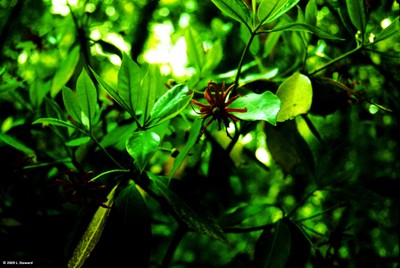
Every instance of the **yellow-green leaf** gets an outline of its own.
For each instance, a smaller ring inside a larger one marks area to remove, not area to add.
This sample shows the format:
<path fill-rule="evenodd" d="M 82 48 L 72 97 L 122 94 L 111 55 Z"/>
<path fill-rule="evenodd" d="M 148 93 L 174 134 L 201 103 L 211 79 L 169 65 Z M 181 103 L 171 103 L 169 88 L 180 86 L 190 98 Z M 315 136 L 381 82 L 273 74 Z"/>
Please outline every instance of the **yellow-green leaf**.
<path fill-rule="evenodd" d="M 92 219 L 89 225 L 78 244 L 73 253 L 73 254 L 68 263 L 68 268 L 77 268 L 82 267 L 87 258 L 88 258 L 95 247 L 100 238 L 105 226 L 108 217 L 111 210 L 107 208 L 99 207 Z M 116 185 L 111 191 L 107 197 L 109 201 L 105 204 L 111 207 L 113 203 L 115 191 L 118 185 Z"/>
<path fill-rule="evenodd" d="M 281 109 L 277 116 L 277 122 L 282 122 L 287 120 L 292 119 L 298 115 L 307 113 L 311 107 L 313 93 L 310 79 L 306 76 L 299 73 L 295 73 L 285 80 L 280 86 L 276 94 L 281 100 Z"/>

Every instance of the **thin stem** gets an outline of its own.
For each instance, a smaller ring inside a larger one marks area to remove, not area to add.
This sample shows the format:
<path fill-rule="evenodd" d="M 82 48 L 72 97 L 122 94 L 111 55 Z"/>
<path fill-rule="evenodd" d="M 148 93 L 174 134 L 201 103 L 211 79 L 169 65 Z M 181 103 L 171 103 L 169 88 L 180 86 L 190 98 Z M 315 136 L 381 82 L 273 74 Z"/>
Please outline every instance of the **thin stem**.
<path fill-rule="evenodd" d="M 130 171 L 131 170 L 123 169 L 116 169 L 112 170 L 109 170 L 100 174 L 96 176 L 91 179 L 92 181 L 97 179 L 102 176 L 112 173 L 118 173 L 116 172 L 123 173 L 129 173 Z"/>
<path fill-rule="evenodd" d="M 241 70 L 243 66 L 245 56 L 250 48 L 251 45 L 253 40 L 256 35 L 254 32 L 252 32 L 249 40 L 247 43 L 245 48 L 241 56 L 238 67 L 234 84 L 234 88 L 233 91 L 237 89 L 241 72 Z"/>
<path fill-rule="evenodd" d="M 109 154 L 107 150 L 102 146 L 101 145 L 93 135 L 90 136 L 91 138 L 96 144 L 110 159 L 111 160 L 116 164 L 119 168 L 124 170 L 124 168 L 113 156 Z"/>
<path fill-rule="evenodd" d="M 321 71 L 332 65 L 337 62 L 360 50 L 364 47 L 362 46 L 357 46 L 357 47 L 352 50 L 351 50 L 332 60 L 325 65 L 320 68 L 313 71 L 314 72 L 309 73 L 309 76 L 312 76 Z"/>
<path fill-rule="evenodd" d="M 245 233 L 259 231 L 265 230 L 267 228 L 271 228 L 275 226 L 276 224 L 277 223 L 273 223 L 271 224 L 267 224 L 259 226 L 243 228 L 232 227 L 230 228 L 225 228 L 223 229 L 224 233 Z"/>
<path fill-rule="evenodd" d="M 173 237 L 165 255 L 163 259 L 162 263 L 160 267 L 163 268 L 168 268 L 173 258 L 175 252 L 181 240 L 186 233 L 187 231 L 186 227 L 182 225 L 179 225 Z"/>
<path fill-rule="evenodd" d="M 296 223 L 300 223 L 317 217 L 321 216 L 327 213 L 343 206 L 344 204 L 344 202 L 337 204 L 319 213 L 313 215 L 296 221 Z"/>

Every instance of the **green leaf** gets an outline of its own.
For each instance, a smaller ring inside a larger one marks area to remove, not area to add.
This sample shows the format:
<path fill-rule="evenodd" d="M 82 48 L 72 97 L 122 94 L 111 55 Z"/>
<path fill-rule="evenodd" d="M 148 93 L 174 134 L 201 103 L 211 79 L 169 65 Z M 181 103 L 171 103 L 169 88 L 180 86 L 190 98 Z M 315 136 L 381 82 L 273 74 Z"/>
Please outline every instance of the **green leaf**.
<path fill-rule="evenodd" d="M 275 20 L 284 14 L 297 4 L 300 0 L 263 0 L 260 4 L 257 11 L 258 17 L 261 23 L 261 25 L 271 22 Z"/>
<path fill-rule="evenodd" d="M 145 168 L 148 162 L 159 147 L 161 141 L 160 136 L 151 130 L 144 131 L 134 132 L 131 137 L 127 140 L 126 144 L 126 148 L 128 152 L 133 158 L 141 173 Z"/>
<path fill-rule="evenodd" d="M 247 112 L 234 114 L 243 120 L 247 120 L 251 121 L 262 120 L 266 121 L 273 125 L 276 125 L 277 119 L 277 115 L 281 107 L 281 101 L 276 95 L 269 91 L 265 91 L 265 92 L 261 94 L 251 93 L 240 97 L 229 106 L 229 108 L 247 108 Z"/>
<path fill-rule="evenodd" d="M 35 151 L 27 146 L 22 142 L 9 135 L 2 133 L 0 133 L 0 140 L 18 150 L 21 151 L 30 157 L 36 158 L 36 154 Z"/>
<path fill-rule="evenodd" d="M 74 73 L 76 67 L 78 63 L 80 55 L 80 48 L 79 46 L 75 46 L 69 53 L 66 58 L 62 61 L 52 81 L 51 92 L 51 97 L 55 97 L 62 88 L 70 79 Z"/>
<path fill-rule="evenodd" d="M 167 91 L 164 95 L 160 97 L 154 105 L 150 115 L 150 120 L 146 124 L 147 127 L 153 127 L 174 117 L 184 110 L 189 103 L 193 96 L 193 92 L 190 92 L 188 86 L 184 84 L 180 84 Z"/>
<path fill-rule="evenodd" d="M 366 13 L 364 5 L 364 0 L 346 0 L 346 3 L 349 17 L 354 26 L 364 35 L 366 27 Z"/>
<path fill-rule="evenodd" d="M 205 61 L 205 55 L 203 46 L 202 41 L 199 34 L 198 33 L 193 27 L 189 26 L 188 26 L 185 31 L 186 52 L 189 62 L 193 64 L 197 70 L 198 73 L 202 73 Z"/>
<path fill-rule="evenodd" d="M 132 112 L 137 116 L 142 113 L 141 119 L 141 123 L 145 122 L 148 118 L 148 115 L 157 99 L 162 94 L 161 75 L 156 66 L 151 66 L 147 65 L 140 67 L 128 56 L 125 53 L 121 65 L 118 75 L 118 86 L 119 94 L 122 99 L 129 107 Z"/>
<path fill-rule="evenodd" d="M 106 91 L 122 108 L 126 111 L 137 121 L 136 116 L 134 112 L 131 108 L 128 102 L 127 104 L 112 87 L 107 84 L 103 79 L 92 70 L 92 72 L 97 81 L 101 84 Z"/>
<path fill-rule="evenodd" d="M 224 234 L 220 226 L 210 217 L 202 217 L 199 215 L 190 207 L 177 195 L 173 191 L 169 189 L 165 182 L 167 178 L 155 175 L 148 171 L 147 174 L 152 181 L 154 182 L 158 189 L 169 204 L 183 222 L 190 228 L 200 233 L 205 234 L 213 238 L 225 243 L 226 239 Z"/>
<path fill-rule="evenodd" d="M 316 0 L 309 0 L 309 1 L 306 6 L 305 11 L 305 22 L 309 25 L 315 26 L 316 24 L 318 11 L 316 3 Z"/>
<path fill-rule="evenodd" d="M 169 177 L 171 179 L 179 167 L 180 167 L 186 156 L 190 151 L 195 144 L 199 136 L 202 126 L 202 120 L 195 120 L 191 128 L 187 143 L 186 144 L 183 149 L 179 152 L 178 156 L 176 157 L 172 168 Z"/>
<path fill-rule="evenodd" d="M 288 227 L 285 222 L 281 220 L 277 224 L 273 233 L 268 229 L 264 230 L 257 242 L 255 252 L 254 267 L 259 268 L 267 268 L 271 267 L 278 268 L 284 268 L 290 253 L 291 245 L 291 241 L 290 232 Z"/>
<path fill-rule="evenodd" d="M 45 82 L 40 80 L 35 80 L 29 89 L 29 97 L 30 101 L 34 107 L 39 108 L 42 103 L 47 93 L 50 92 L 51 88 L 51 82 L 49 81 Z"/>
<path fill-rule="evenodd" d="M 136 129 L 136 125 L 134 124 L 126 124 L 128 125 L 118 126 L 113 129 L 104 136 L 100 143 L 100 145 L 104 148 L 123 142 L 123 146 L 125 147 L 126 140 L 128 139 L 132 132 Z"/>
<path fill-rule="evenodd" d="M 380 32 L 376 37 L 374 41 L 376 43 L 386 39 L 395 37 L 399 35 L 400 33 L 400 17 L 397 17 L 391 24 Z"/>
<path fill-rule="evenodd" d="M 69 260 L 68 265 L 69 268 L 73 267 L 74 268 L 82 267 L 89 256 L 95 247 L 100 238 L 111 210 L 103 207 L 99 207 L 93 217 L 88 227 L 84 233 L 82 237 Z M 111 207 L 113 203 L 115 191 L 118 185 L 111 190 L 107 197 L 109 201 L 105 204 Z"/>
<path fill-rule="evenodd" d="M 115 211 L 114 223 L 113 227 L 118 229 L 113 231 L 113 236 L 117 235 L 116 242 L 120 242 L 115 245 L 113 245 L 115 253 L 122 263 L 126 264 L 125 258 L 128 256 L 133 259 L 136 267 L 148 267 L 149 257 L 150 257 L 152 236 L 151 229 L 151 217 L 145 201 L 137 188 L 136 184 L 130 181 L 130 184 L 125 187 L 118 195 L 116 199 L 113 214 Z"/>
<path fill-rule="evenodd" d="M 71 128 L 75 129 L 85 134 L 86 134 L 85 130 L 81 129 L 78 127 L 70 123 L 59 119 L 53 118 L 40 118 L 36 120 L 31 124 L 46 124 Z"/>
<path fill-rule="evenodd" d="M 318 36 L 321 38 L 325 39 L 338 40 L 342 41 L 346 39 L 337 37 L 326 32 L 318 28 L 311 25 L 305 23 L 295 22 L 293 23 L 289 23 L 275 27 L 273 29 L 261 31 L 266 33 L 284 31 L 302 31 L 309 32 Z"/>
<path fill-rule="evenodd" d="M 228 16 L 239 22 L 244 24 L 250 29 L 251 29 L 253 25 L 253 21 L 251 17 L 249 8 L 248 7 L 243 1 L 244 0 L 212 0 L 213 3 L 224 13 Z"/>
<path fill-rule="evenodd" d="M 74 146 L 79 146 L 85 144 L 89 142 L 91 138 L 88 136 L 84 136 L 86 137 L 82 137 L 71 140 L 65 143 L 67 146 L 76 147 Z"/>
<path fill-rule="evenodd" d="M 82 110 L 81 117 L 81 122 L 89 131 L 92 127 L 94 119 L 96 114 L 97 106 L 97 91 L 95 86 L 93 82 L 85 70 L 83 70 L 78 78 L 76 86 L 76 90 L 78 101 Z"/>
<path fill-rule="evenodd" d="M 82 110 L 79 104 L 77 97 L 72 91 L 72 90 L 65 86 L 64 86 L 62 90 L 62 92 L 63 102 L 67 112 L 72 118 L 74 120 L 78 123 L 82 123 L 82 117 L 81 119 Z"/>
<path fill-rule="evenodd" d="M 312 101 L 312 97 L 313 93 L 310 79 L 306 76 L 299 73 L 295 73 L 288 78 L 282 83 L 278 89 L 276 94 L 280 99 L 282 103 L 282 107 L 278 114 L 277 119 L 278 122 L 282 122 L 287 120 L 292 119 L 298 115 L 307 113 L 311 107 Z"/>

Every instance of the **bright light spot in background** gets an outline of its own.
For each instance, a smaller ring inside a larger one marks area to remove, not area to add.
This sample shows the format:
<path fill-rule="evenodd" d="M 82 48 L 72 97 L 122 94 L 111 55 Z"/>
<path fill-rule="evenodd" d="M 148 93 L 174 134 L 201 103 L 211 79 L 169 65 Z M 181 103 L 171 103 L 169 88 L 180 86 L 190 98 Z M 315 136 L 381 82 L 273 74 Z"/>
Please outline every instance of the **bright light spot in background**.
<path fill-rule="evenodd" d="M 370 114 L 376 114 L 379 110 L 379 108 L 375 105 L 371 105 L 370 104 L 369 109 Z"/>
<path fill-rule="evenodd" d="M 85 12 L 92 13 L 96 10 L 96 5 L 93 3 L 88 3 L 85 7 Z"/>
<path fill-rule="evenodd" d="M 119 66 L 121 65 L 121 58 L 117 55 L 110 55 L 109 60 L 110 58 L 110 62 L 114 65 Z"/>
<path fill-rule="evenodd" d="M 51 12 L 54 14 L 59 14 L 63 16 L 67 16 L 70 12 L 68 5 L 66 0 L 52 0 L 52 7 Z M 76 1 L 69 1 L 70 5 L 76 5 Z M 75 4 L 71 3 L 74 2 L 75 2 Z"/>
<path fill-rule="evenodd" d="M 319 233 L 324 234 L 328 233 L 327 232 L 327 226 L 325 224 L 321 223 L 317 223 L 314 227 L 314 230 Z"/>
<path fill-rule="evenodd" d="M 314 210 L 310 207 L 312 206 L 307 205 L 305 206 L 301 209 L 301 215 L 302 213 L 303 217 L 306 217 L 311 216 L 311 215 L 313 211 Z"/>
<path fill-rule="evenodd" d="M 28 57 L 28 53 L 27 55 L 26 51 L 23 51 L 18 57 L 18 63 L 21 64 L 21 65 L 26 63 Z"/>
<path fill-rule="evenodd" d="M 383 29 L 387 28 L 391 23 L 392 22 L 389 18 L 385 18 L 387 19 L 382 20 L 380 24 Z"/>
<path fill-rule="evenodd" d="M 162 64 L 161 70 L 164 75 L 168 74 L 172 71 L 175 76 L 180 77 L 187 75 L 189 76 L 193 74 L 194 70 L 192 69 L 186 68 L 187 59 L 186 50 L 186 45 L 184 37 L 178 39 L 175 44 L 171 44 L 171 39 L 170 37 L 174 30 L 174 29 L 171 23 L 165 23 L 153 26 L 153 33 L 155 41 L 150 45 L 149 49 L 145 52 L 144 57 L 145 60 L 150 63 L 155 63 Z"/>
<path fill-rule="evenodd" d="M 251 142 L 253 139 L 253 137 L 251 133 L 246 134 L 241 140 L 242 145 L 243 144 L 247 144 Z"/>
<path fill-rule="evenodd" d="M 368 38 L 370 43 L 373 43 L 375 38 L 375 35 L 372 33 L 370 33 L 369 38 Z"/>
<path fill-rule="evenodd" d="M 268 166 L 269 164 L 270 166 L 271 158 L 269 153 L 265 148 L 261 147 L 258 147 L 255 153 L 256 158 L 259 160 L 259 161 Z"/>
<path fill-rule="evenodd" d="M 91 31 L 90 34 L 90 39 L 95 40 L 95 41 L 100 39 L 101 37 L 101 35 L 100 30 L 96 29 L 95 29 Z"/>
<path fill-rule="evenodd" d="M 179 21 L 179 26 L 182 28 L 184 28 L 188 26 L 189 24 L 190 19 L 190 15 L 186 13 L 182 13 L 184 14 L 181 14 Z"/>
<path fill-rule="evenodd" d="M 106 35 L 104 39 L 114 45 L 119 49 L 126 52 L 130 50 L 130 45 L 119 35 L 115 33 L 110 33 Z"/>

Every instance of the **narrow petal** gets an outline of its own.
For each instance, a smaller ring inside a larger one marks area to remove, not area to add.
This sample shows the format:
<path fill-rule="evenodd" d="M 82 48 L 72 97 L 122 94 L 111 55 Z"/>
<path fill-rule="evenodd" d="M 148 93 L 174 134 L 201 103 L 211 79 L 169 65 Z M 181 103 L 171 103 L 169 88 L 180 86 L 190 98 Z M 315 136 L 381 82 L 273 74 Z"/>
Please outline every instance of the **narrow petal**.
<path fill-rule="evenodd" d="M 225 111 L 229 113 L 234 112 L 243 113 L 247 112 L 247 108 L 225 108 Z"/>
<path fill-rule="evenodd" d="M 240 94 L 237 95 L 231 98 L 225 103 L 225 107 L 229 106 L 229 105 L 235 101 L 236 99 L 240 97 Z"/>
<path fill-rule="evenodd" d="M 214 104 L 216 101 L 213 96 L 211 90 L 211 86 L 212 84 L 216 85 L 217 84 L 213 83 L 210 81 L 208 84 L 208 85 L 205 91 L 204 92 L 204 96 L 206 99 L 210 104 Z"/>
<path fill-rule="evenodd" d="M 192 104 L 202 107 L 206 107 L 210 105 L 206 105 L 196 100 L 192 99 L 191 102 Z"/>
<path fill-rule="evenodd" d="M 225 102 L 227 97 L 232 89 L 234 88 L 235 84 L 233 84 L 224 92 L 223 97 L 224 102 Z"/>

